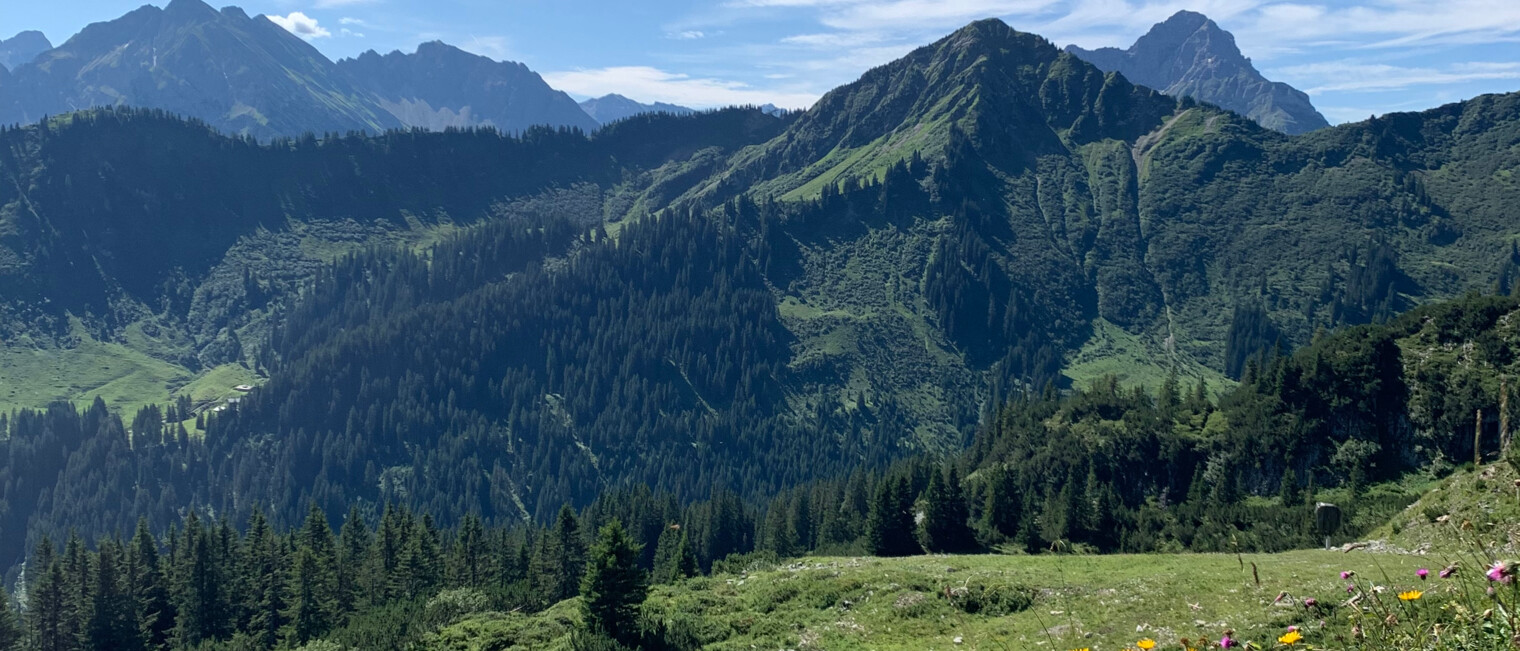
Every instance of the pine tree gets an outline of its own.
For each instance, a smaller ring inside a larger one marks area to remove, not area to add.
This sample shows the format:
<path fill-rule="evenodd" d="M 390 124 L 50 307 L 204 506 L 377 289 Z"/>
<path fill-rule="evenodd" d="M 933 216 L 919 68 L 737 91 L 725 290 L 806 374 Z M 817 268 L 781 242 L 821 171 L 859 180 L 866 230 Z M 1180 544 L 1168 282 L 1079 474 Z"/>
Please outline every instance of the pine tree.
<path fill-rule="evenodd" d="M 1302 497 L 1298 486 L 1296 474 L 1291 467 L 1286 469 L 1282 478 L 1279 490 L 1279 497 L 1283 506 L 1299 506 L 1302 502 Z"/>
<path fill-rule="evenodd" d="M 345 616 L 359 608 L 364 596 L 362 577 L 372 543 L 371 533 L 356 505 L 351 507 L 340 530 L 339 539 L 337 585 L 337 607 L 339 612 Z"/>
<path fill-rule="evenodd" d="M 262 512 L 256 509 L 251 516 L 246 537 L 245 574 L 248 578 L 247 592 L 244 596 L 247 615 L 247 634 L 262 648 L 273 648 L 279 643 L 281 631 L 287 623 L 285 617 L 287 587 L 280 542 L 273 532 Z"/>
<path fill-rule="evenodd" d="M 552 530 L 540 539 L 530 567 L 530 582 L 536 595 L 548 605 L 574 596 L 579 579 L 584 571 L 586 549 L 575 512 L 569 505 L 563 505 Z"/>
<path fill-rule="evenodd" d="M 648 585 L 644 570 L 638 566 L 641 550 L 627 535 L 620 522 L 615 519 L 601 529 L 597 542 L 591 550 L 585 574 L 580 584 L 580 591 L 585 625 L 592 632 L 609 636 L 631 646 L 637 644 L 639 637 L 638 615 L 639 607 L 647 596 Z"/>
<path fill-rule="evenodd" d="M 122 552 L 120 542 L 109 541 L 101 545 L 96 557 L 95 578 L 88 632 L 89 643 L 87 648 L 128 650 L 142 648 L 132 610 L 132 601 L 128 598 L 127 587 L 123 585 L 120 571 Z"/>
<path fill-rule="evenodd" d="M 914 518 L 912 493 L 907 477 L 883 478 L 879 483 L 875 497 L 872 501 L 866 525 L 868 544 L 873 554 L 887 557 L 912 555 L 922 552 L 914 538 Z"/>
<path fill-rule="evenodd" d="M 333 623 L 332 614 L 336 605 L 325 597 L 324 578 L 329 569 L 322 566 L 315 552 L 305 545 L 298 545 L 295 552 L 289 589 L 286 597 L 288 604 L 285 618 L 288 622 L 284 634 L 288 642 L 295 646 L 302 645 L 326 632 Z"/>
<path fill-rule="evenodd" d="M 93 604 L 91 595 L 95 578 L 92 571 L 89 556 L 82 539 L 76 530 L 71 529 L 64 553 L 60 559 L 65 583 L 65 596 L 63 622 L 64 628 L 64 635 L 72 641 L 72 645 L 78 648 L 87 648 L 89 639 L 87 635 L 91 609 Z"/>
<path fill-rule="evenodd" d="M 975 545 L 974 535 L 967 522 L 969 515 L 957 472 L 953 465 L 948 470 L 948 477 L 937 471 L 931 472 L 925 495 L 925 515 L 923 523 L 924 548 L 935 553 L 962 553 L 973 549 Z"/>
<path fill-rule="evenodd" d="M 179 645 L 192 646 L 229 635 L 231 626 L 230 605 L 226 591 L 226 573 L 217 550 L 218 545 L 213 533 L 202 526 L 193 512 L 187 519 L 181 543 L 183 549 L 179 555 L 175 595 L 177 618 L 174 637 Z"/>
<path fill-rule="evenodd" d="M 793 555 L 796 550 L 796 542 L 788 522 L 788 515 L 781 505 L 777 504 L 767 512 L 763 537 L 764 549 L 773 552 L 779 557 L 785 557 Z"/>
<path fill-rule="evenodd" d="M 147 649 L 158 650 L 167 648 L 175 625 L 176 613 L 160 562 L 157 545 L 149 531 L 146 519 L 140 519 L 131 544 L 128 564 L 136 578 L 131 586 L 135 611 L 135 618 L 140 638 Z"/>
<path fill-rule="evenodd" d="M 1017 535 L 1020 530 L 1022 506 L 1015 494 L 1012 475 L 1002 468 L 996 468 L 990 473 L 982 515 L 981 528 L 990 534 L 1011 538 Z"/>
<path fill-rule="evenodd" d="M 0 586 L 0 651 L 12 651 L 18 647 L 23 635 L 22 629 L 8 593 Z"/>
<path fill-rule="evenodd" d="M 682 579 L 697 575 L 698 564 L 687 533 L 680 525 L 672 525 L 662 531 L 657 543 L 653 578 L 654 582 L 663 584 L 676 582 Z"/>
<path fill-rule="evenodd" d="M 450 571 L 452 585 L 474 588 L 483 587 L 486 583 L 488 572 L 489 555 L 487 551 L 487 541 L 484 526 L 478 516 L 471 514 L 465 517 L 460 524 L 459 531 L 450 554 Z"/>
<path fill-rule="evenodd" d="M 56 557 L 53 543 L 44 536 L 28 564 L 29 570 L 36 571 L 35 578 L 29 581 L 27 623 L 28 648 L 38 651 L 68 651 L 74 648 L 77 641 L 67 636 L 66 613 L 67 590 L 62 566 Z"/>
<path fill-rule="evenodd" d="M 302 644 L 327 632 L 337 622 L 337 561 L 336 546 L 325 514 L 317 504 L 312 503 L 303 527 L 296 537 L 296 545 L 289 587 L 286 597 L 286 638 L 296 644 Z"/>

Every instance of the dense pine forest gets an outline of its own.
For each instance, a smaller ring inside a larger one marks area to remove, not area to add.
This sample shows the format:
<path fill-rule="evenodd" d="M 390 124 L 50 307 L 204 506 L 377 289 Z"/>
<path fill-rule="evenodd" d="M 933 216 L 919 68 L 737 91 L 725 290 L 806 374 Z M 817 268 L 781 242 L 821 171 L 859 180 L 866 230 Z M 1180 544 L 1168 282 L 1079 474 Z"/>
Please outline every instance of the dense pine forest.
<path fill-rule="evenodd" d="M 1443 474 L 1464 463 L 1495 460 L 1509 446 L 1508 375 L 1516 371 L 1520 298 L 1475 295 L 1417 309 L 1384 324 L 1344 328 L 1294 352 L 1266 351 L 1248 360 L 1241 384 L 1214 401 L 1207 386 L 1168 381 L 1154 393 L 1121 387 L 1111 378 L 1068 394 L 1048 388 L 1016 396 L 987 421 L 965 453 L 879 462 L 752 500 L 722 489 L 697 502 L 639 483 L 605 488 L 579 511 L 564 502 L 542 527 L 507 517 L 489 526 L 477 504 L 437 506 L 398 490 L 380 501 L 352 500 L 338 516 L 314 500 L 288 526 L 275 525 L 260 505 L 234 521 L 226 502 L 207 501 L 183 516 L 171 505 L 141 500 L 109 521 L 84 515 L 114 513 L 66 487 L 119 485 L 69 475 L 95 457 L 138 481 L 159 475 L 163 494 L 214 495 L 203 473 L 215 472 L 215 421 L 205 441 L 162 428 L 159 409 L 145 410 L 128 430 L 100 404 L 79 413 L 66 406 L 6 418 L 11 460 L 68 459 L 56 484 L 39 495 L 70 528 L 38 537 L 14 578 L 24 617 L 9 608 L 0 617 L 0 640 L 33 648 L 272 648 L 325 640 L 348 648 L 410 648 L 455 619 L 474 612 L 542 609 L 579 594 L 635 594 L 650 581 L 669 582 L 762 559 L 810 554 L 1028 553 L 1195 551 L 1270 552 L 1318 545 L 1324 532 L 1314 526 L 1314 501 L 1333 498 L 1349 513 L 1335 540 L 1353 540 L 1414 500 L 1392 483 L 1411 473 Z M 691 632 L 661 621 L 638 621 L 623 602 L 622 643 L 652 648 L 695 648 Z M 425 471 L 458 479 L 460 462 L 439 452 Z M 35 499 L 14 476 L 6 479 L 7 502 Z M 431 508 L 460 509 L 459 520 L 440 525 Z M 609 643 L 590 629 L 579 648 Z M 317 468 L 317 476 L 338 476 L 338 466 Z"/>

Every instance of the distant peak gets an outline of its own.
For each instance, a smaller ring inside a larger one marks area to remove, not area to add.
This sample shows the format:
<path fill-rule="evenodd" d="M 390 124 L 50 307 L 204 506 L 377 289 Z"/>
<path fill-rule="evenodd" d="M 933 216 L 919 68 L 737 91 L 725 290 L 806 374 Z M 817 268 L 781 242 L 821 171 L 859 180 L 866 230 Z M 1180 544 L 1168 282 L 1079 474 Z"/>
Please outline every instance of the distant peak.
<path fill-rule="evenodd" d="M 1163 25 L 1171 27 L 1177 27 L 1195 30 L 1200 28 L 1212 22 L 1206 15 L 1196 12 L 1188 10 L 1182 10 L 1177 12 L 1157 26 Z"/>
<path fill-rule="evenodd" d="M 212 18 L 219 16 L 218 12 L 209 5 L 201 0 L 172 0 L 164 9 L 164 14 L 172 16 Z"/>
<path fill-rule="evenodd" d="M 991 38 L 1005 38 L 1016 31 L 1001 19 L 989 18 L 975 21 L 968 24 L 950 35 L 951 40 L 964 40 L 968 39 L 981 40 Z"/>

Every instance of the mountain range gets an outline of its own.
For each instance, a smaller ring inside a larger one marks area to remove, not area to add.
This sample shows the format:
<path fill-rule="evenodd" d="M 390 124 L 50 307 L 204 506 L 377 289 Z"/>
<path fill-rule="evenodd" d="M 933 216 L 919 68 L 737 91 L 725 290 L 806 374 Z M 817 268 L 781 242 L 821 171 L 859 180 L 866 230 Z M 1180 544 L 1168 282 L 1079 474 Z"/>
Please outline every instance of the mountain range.
<path fill-rule="evenodd" d="M 376 132 L 401 127 L 439 128 L 487 126 L 516 133 L 533 126 L 568 127 L 589 131 L 632 115 L 654 112 L 689 114 L 690 108 L 664 103 L 645 104 L 614 94 L 577 103 L 522 64 L 494 61 L 439 42 L 424 43 L 412 54 L 369 52 L 333 63 L 307 43 L 261 16 L 251 17 L 233 6 L 218 12 L 199 0 L 174 0 L 163 9 L 148 5 L 110 22 L 92 24 L 56 49 L 39 32 L 23 32 L 0 46 L 0 123 L 30 123 L 49 115 L 98 106 L 130 106 L 161 109 L 204 121 L 222 131 L 265 139 L 315 133 L 358 131 Z M 1176 97 L 1193 97 L 1249 116 L 1265 127 L 1296 135 L 1328 125 L 1302 92 L 1262 77 L 1236 47 L 1232 36 L 1201 14 L 1184 11 L 1159 24 L 1127 50 L 1110 48 L 1088 51 L 1069 45 L 1067 50 L 1106 71 L 1118 71 L 1129 80 Z"/>
<path fill-rule="evenodd" d="M 601 124 L 607 124 L 636 115 L 648 113 L 665 113 L 677 115 L 686 115 L 694 112 L 694 110 L 683 106 L 659 102 L 644 104 L 617 94 L 609 94 L 604 96 L 583 101 L 578 104 L 586 113 Z"/>
<path fill-rule="evenodd" d="M 825 95 L 808 111 L 776 117 L 754 109 L 631 117 L 594 132 L 392 132 L 261 145 L 159 112 L 118 109 L 77 113 L 0 133 L 0 399 L 13 406 L 98 397 L 121 408 L 177 400 L 169 425 L 205 438 L 203 461 L 185 461 L 172 492 L 142 488 L 139 475 L 82 460 L 25 485 L 58 487 L 53 499 L 0 525 L 42 527 L 110 492 L 77 493 L 104 485 L 168 497 L 114 510 L 100 531 L 121 530 L 142 514 L 159 523 L 193 501 L 240 521 L 256 503 L 293 523 L 311 500 L 337 515 L 347 504 L 399 501 L 436 513 L 547 519 L 566 501 L 584 503 L 605 487 L 634 481 L 690 499 L 721 485 L 751 496 L 914 452 L 958 449 L 986 412 L 1012 395 L 1081 385 L 1110 374 L 1129 384 L 1159 386 L 1171 374 L 1221 387 L 1272 346 L 1308 343 L 1320 329 L 1378 321 L 1426 301 L 1517 285 L 1513 206 L 1520 202 L 1520 94 L 1497 95 L 1287 137 L 1214 105 L 1165 95 L 1103 70 L 1039 37 L 991 20 L 974 23 Z M 14 508 L 32 498 L 0 494 Z"/>
<path fill-rule="evenodd" d="M 148 4 L 113 21 L 91 24 L 57 48 L 41 51 L 32 61 L 14 67 L 7 79 L 0 79 L 0 123 L 31 123 L 46 116 L 98 106 L 129 106 L 161 109 L 203 121 L 223 131 L 265 139 L 314 133 L 360 131 L 374 132 L 403 127 L 491 126 L 512 133 L 539 125 L 593 129 L 597 126 L 566 94 L 555 91 L 521 64 L 496 62 L 438 43 L 425 43 L 414 54 L 367 54 L 335 64 L 302 40 L 262 16 L 250 17 L 235 6 L 218 11 L 198 0 L 174 0 L 161 9 Z"/>
<path fill-rule="evenodd" d="M 42 32 L 34 31 L 23 31 L 9 39 L 0 39 L 0 67 L 11 69 L 30 61 L 42 52 L 52 48 L 51 44 Z"/>
<path fill-rule="evenodd" d="M 1328 123 L 1312 105 L 1307 95 L 1286 84 L 1265 79 L 1239 50 L 1232 35 L 1202 14 L 1190 11 L 1180 11 L 1157 25 L 1127 49 L 1104 48 L 1088 51 L 1071 44 L 1066 50 L 1107 72 L 1118 72 L 1131 81 L 1179 97 L 1189 97 L 1223 107 L 1249 117 L 1265 127 L 1291 134 L 1298 134 L 1326 127 Z"/>

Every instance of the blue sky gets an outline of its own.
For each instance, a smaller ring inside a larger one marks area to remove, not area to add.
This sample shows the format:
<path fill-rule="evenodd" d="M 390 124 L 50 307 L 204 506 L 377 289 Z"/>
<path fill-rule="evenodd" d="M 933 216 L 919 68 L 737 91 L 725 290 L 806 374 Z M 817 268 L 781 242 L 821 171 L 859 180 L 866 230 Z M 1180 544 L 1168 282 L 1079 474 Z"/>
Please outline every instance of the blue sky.
<path fill-rule="evenodd" d="M 1520 0 L 1364 0 L 1360 1 L 1152 0 L 630 0 L 246 0 L 239 4 L 250 14 L 268 14 L 335 59 L 371 49 L 411 51 L 420 41 L 441 40 L 489 57 L 524 62 L 555 86 L 580 98 L 614 91 L 643 101 L 665 101 L 697 107 L 769 102 L 788 107 L 804 107 L 824 92 L 980 17 L 1000 17 L 1018 29 L 1038 33 L 1061 45 L 1126 47 L 1153 24 L 1182 8 L 1203 12 L 1235 35 L 1243 51 L 1270 78 L 1304 89 L 1331 122 L 1358 120 L 1386 112 L 1423 109 L 1485 93 L 1520 90 Z M 0 34 L 38 28 L 59 43 L 90 22 L 113 18 L 142 4 L 141 0 L 71 0 L 32 3 L 15 0 L 0 13 Z"/>

